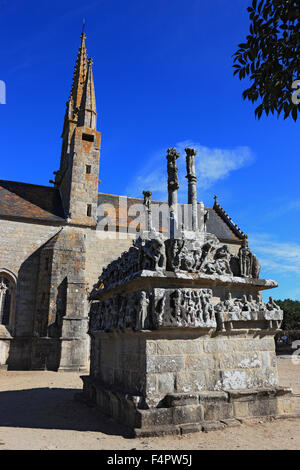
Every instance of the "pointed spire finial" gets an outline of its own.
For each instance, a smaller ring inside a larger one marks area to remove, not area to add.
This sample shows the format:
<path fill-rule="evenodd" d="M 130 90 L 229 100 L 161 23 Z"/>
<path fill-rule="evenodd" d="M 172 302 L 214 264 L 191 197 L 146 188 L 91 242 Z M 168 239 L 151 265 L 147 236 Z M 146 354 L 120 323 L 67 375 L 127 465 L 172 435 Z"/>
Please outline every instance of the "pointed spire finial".
<path fill-rule="evenodd" d="M 92 129 L 96 129 L 96 116 L 97 118 L 96 105 L 95 94 L 93 77 L 92 66 L 93 62 L 90 57 L 88 60 L 88 67 L 83 90 L 79 112 L 78 126 L 84 126 L 88 127 Z"/>
<path fill-rule="evenodd" d="M 86 36 L 84 30 L 85 32 L 85 18 L 83 18 L 83 23 L 81 36 L 79 37 L 86 39 Z"/>

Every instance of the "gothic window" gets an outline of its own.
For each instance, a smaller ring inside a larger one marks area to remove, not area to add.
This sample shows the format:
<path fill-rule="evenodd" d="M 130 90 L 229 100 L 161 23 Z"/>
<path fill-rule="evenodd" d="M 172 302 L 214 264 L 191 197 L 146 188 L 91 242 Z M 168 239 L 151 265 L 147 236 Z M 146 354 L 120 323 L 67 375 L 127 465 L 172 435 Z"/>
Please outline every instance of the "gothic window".
<path fill-rule="evenodd" d="M 0 324 L 7 326 L 11 323 L 12 317 L 11 319 L 12 314 L 13 302 L 14 288 L 14 284 L 12 280 L 0 273 Z"/>

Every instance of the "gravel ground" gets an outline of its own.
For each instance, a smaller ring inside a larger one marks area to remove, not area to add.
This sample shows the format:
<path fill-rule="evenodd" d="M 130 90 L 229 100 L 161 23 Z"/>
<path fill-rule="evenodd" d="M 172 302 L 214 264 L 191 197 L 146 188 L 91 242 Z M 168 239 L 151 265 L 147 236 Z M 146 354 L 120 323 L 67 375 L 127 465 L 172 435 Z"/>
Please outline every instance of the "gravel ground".
<path fill-rule="evenodd" d="M 260 424 L 244 424 L 238 427 L 205 433 L 197 433 L 184 436 L 177 436 L 154 438 L 133 439 L 128 436 L 126 430 L 102 415 L 94 409 L 73 400 L 73 394 L 83 387 L 78 373 L 71 373 L 7 371 L 0 371 L 0 449 L 23 450 L 126 450 L 136 449 L 187 450 L 206 449 L 213 450 L 250 449 L 279 450 L 288 449 L 300 449 L 300 419 L 282 419 Z M 280 385 L 292 387 L 294 393 L 299 395 L 295 400 L 298 412 L 300 410 L 300 365 L 294 365 L 289 357 L 281 356 L 278 360 Z"/>

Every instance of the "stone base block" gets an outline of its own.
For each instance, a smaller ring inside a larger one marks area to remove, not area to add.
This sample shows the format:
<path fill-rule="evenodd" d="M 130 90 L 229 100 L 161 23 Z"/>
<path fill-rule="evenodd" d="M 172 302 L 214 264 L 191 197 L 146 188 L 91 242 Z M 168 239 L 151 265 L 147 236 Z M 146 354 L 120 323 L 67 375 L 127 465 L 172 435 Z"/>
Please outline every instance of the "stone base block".
<path fill-rule="evenodd" d="M 142 395 L 134 395 L 112 387 L 90 376 L 82 376 L 83 384 L 83 399 L 96 405 L 102 412 L 131 429 L 134 436 L 144 437 L 149 436 L 156 436 L 166 434 L 183 434 L 202 431 L 209 431 L 239 425 L 243 420 L 264 418 L 273 419 L 280 416 L 291 415 L 292 409 L 292 396 L 291 389 L 282 387 L 248 390 L 204 391 L 193 394 L 186 393 L 168 394 L 162 399 L 156 407 L 150 407 Z"/>

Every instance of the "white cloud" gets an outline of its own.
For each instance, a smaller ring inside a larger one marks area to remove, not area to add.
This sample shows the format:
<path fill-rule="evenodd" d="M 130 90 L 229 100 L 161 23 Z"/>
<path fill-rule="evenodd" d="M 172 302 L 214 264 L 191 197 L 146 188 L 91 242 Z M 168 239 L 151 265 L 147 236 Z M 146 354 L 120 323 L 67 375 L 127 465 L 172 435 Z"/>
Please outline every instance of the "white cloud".
<path fill-rule="evenodd" d="M 256 252 L 260 260 L 263 269 L 276 273 L 300 275 L 300 244 L 289 242 L 280 242 L 273 239 L 267 234 L 253 234 L 249 236 L 250 247 Z"/>
<path fill-rule="evenodd" d="M 198 184 L 202 191 L 208 189 L 216 182 L 229 176 L 232 171 L 237 170 L 253 162 L 253 155 L 250 148 L 246 146 L 229 149 L 211 148 L 203 146 L 199 143 L 187 140 L 174 145 L 180 154 L 180 158 L 177 161 L 180 185 L 179 194 L 180 199 L 183 203 L 186 196 L 186 188 L 187 184 L 185 178 L 186 170 L 185 155 L 184 148 L 189 147 L 196 148 L 197 152 L 196 161 L 196 169 L 198 180 Z M 138 197 L 141 196 L 143 190 L 152 190 L 154 198 L 166 200 L 167 196 L 166 148 L 151 156 L 144 168 L 141 169 L 127 188 L 127 194 Z"/>
<path fill-rule="evenodd" d="M 282 199 L 280 204 L 274 204 L 274 209 L 269 211 L 267 215 L 269 219 L 275 219 L 284 215 L 290 212 L 294 212 L 299 211 L 300 207 L 300 201 L 299 199 L 295 199 L 291 201 L 286 201 L 282 204 Z"/>

